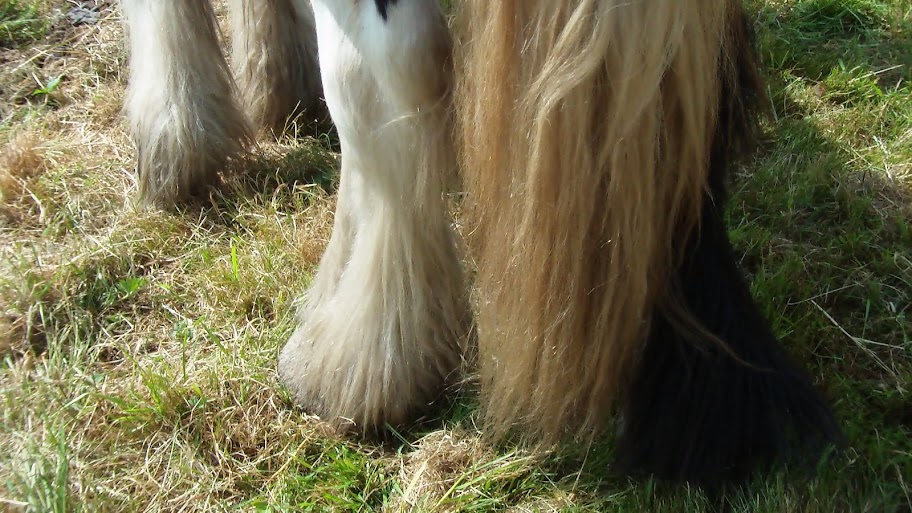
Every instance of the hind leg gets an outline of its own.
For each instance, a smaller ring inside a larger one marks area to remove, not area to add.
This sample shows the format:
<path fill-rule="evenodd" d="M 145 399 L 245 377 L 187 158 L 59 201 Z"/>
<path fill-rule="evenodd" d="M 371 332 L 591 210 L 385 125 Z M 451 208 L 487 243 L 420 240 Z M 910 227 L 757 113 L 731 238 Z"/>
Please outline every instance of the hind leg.
<path fill-rule="evenodd" d="M 121 5 L 127 21 L 131 45 L 130 62 L 131 72 L 125 109 L 137 148 L 137 170 L 139 185 L 139 203 L 144 204 L 173 205 L 215 181 L 216 175 L 230 159 L 243 153 L 253 139 L 247 121 L 234 99 L 234 85 L 219 45 L 215 15 L 209 2 L 196 0 L 124 0 Z"/>
<path fill-rule="evenodd" d="M 309 0 L 231 0 L 233 38 L 232 63 L 235 71 L 244 108 L 248 116 L 256 126 L 280 132 L 284 129 L 290 117 L 304 113 L 313 118 L 322 117 L 321 87 L 317 57 L 316 37 L 313 14 Z"/>
<path fill-rule="evenodd" d="M 444 20 L 434 0 L 399 0 L 394 3 L 356 2 L 349 0 L 314 0 L 324 88 L 328 107 L 338 130 L 342 149 L 342 176 L 333 235 L 305 301 L 298 326 L 279 357 L 279 374 L 298 402 L 338 426 L 350 424 L 363 431 L 408 420 L 409 414 L 434 400 L 445 383 L 459 370 L 469 311 L 461 267 L 444 196 L 445 184 L 454 166 L 447 107 L 449 38 Z"/>

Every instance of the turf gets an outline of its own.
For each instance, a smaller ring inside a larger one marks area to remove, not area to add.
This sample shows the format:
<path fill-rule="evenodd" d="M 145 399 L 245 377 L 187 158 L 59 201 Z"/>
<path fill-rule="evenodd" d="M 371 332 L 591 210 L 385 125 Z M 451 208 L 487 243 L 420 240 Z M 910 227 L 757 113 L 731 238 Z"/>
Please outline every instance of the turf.
<path fill-rule="evenodd" d="M 617 477 L 610 471 L 611 440 L 592 446 L 567 446 L 547 454 L 485 443 L 473 422 L 473 395 L 467 392 L 408 431 L 392 432 L 385 443 L 342 438 L 292 405 L 275 377 L 276 354 L 293 326 L 294 301 L 306 287 L 330 232 L 337 161 L 331 136 L 302 127 L 296 137 L 262 143 L 246 165 L 206 200 L 175 213 L 134 210 L 133 149 L 120 114 L 126 77 L 126 56 L 119 16 L 111 2 L 99 2 L 99 23 L 74 27 L 65 16 L 72 1 L 0 1 L 0 464 L 0 511 L 445 511 L 912 512 L 912 5 L 910 0 L 748 0 L 769 82 L 770 116 L 758 154 L 740 170 L 729 215 L 733 238 L 761 305 L 791 354 L 803 363 L 833 404 L 850 448 L 820 465 L 816 478 L 797 468 L 765 474 L 742 489 L 710 498 L 696 489 Z"/>
<path fill-rule="evenodd" d="M 44 36 L 47 23 L 47 17 L 43 15 L 41 11 L 46 10 L 46 2 L 42 0 L 25 1 L 17 0 L 0 0 L 0 48 L 14 46 L 18 44 L 34 41 Z"/>

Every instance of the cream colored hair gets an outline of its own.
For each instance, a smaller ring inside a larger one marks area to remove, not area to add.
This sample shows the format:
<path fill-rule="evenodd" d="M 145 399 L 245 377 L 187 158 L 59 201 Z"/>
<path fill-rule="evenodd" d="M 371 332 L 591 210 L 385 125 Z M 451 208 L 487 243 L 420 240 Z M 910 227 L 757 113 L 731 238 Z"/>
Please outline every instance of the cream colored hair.
<path fill-rule="evenodd" d="M 127 22 L 130 42 L 130 74 L 125 110 L 132 129 L 137 155 L 138 200 L 140 204 L 173 205 L 212 183 L 228 161 L 243 154 L 252 142 L 252 131 L 247 119 L 234 99 L 235 85 L 220 47 L 216 19 L 209 1 L 123 0 L 121 4 Z"/>
<path fill-rule="evenodd" d="M 305 111 L 317 118 L 323 117 L 313 18 L 309 0 L 232 0 L 233 42 L 233 63 L 238 77 L 239 89 L 221 49 L 217 22 L 210 0 L 122 0 L 121 5 L 127 24 L 130 42 L 130 75 L 125 108 L 137 148 L 138 200 L 140 204 L 175 205 L 217 182 L 218 175 L 231 161 L 243 156 L 253 143 L 255 126 L 281 131 L 289 116 Z"/>
<path fill-rule="evenodd" d="M 239 87 L 241 99 L 245 111 L 255 126 L 271 129 L 279 133 L 286 128 L 290 116 L 303 113 L 319 117 L 323 111 L 315 29 L 313 15 L 309 0 L 232 0 L 231 8 L 232 30 L 232 63 Z"/>
<path fill-rule="evenodd" d="M 457 95 L 462 168 L 466 183 L 469 239 L 477 269 L 476 293 L 481 395 L 484 421 L 495 436 L 518 424 L 534 435 L 550 442 L 567 433 L 588 436 L 603 427 L 640 351 L 648 323 L 672 264 L 672 248 L 687 239 L 699 216 L 720 89 L 719 64 L 729 3 L 698 0 L 583 0 L 568 2 L 513 0 L 465 0 L 457 17 L 461 44 L 457 52 Z"/>
<path fill-rule="evenodd" d="M 469 311 L 467 288 L 443 189 L 456 172 L 449 109 L 450 76 L 449 67 L 450 40 L 444 18 L 433 0 L 398 0 L 383 21 L 374 2 L 314 0 L 325 96 L 342 145 L 341 183 L 332 237 L 301 308 L 299 325 L 279 356 L 279 373 L 296 400 L 334 425 L 366 432 L 407 421 L 435 400 L 447 384 L 458 380 L 467 338 Z"/>

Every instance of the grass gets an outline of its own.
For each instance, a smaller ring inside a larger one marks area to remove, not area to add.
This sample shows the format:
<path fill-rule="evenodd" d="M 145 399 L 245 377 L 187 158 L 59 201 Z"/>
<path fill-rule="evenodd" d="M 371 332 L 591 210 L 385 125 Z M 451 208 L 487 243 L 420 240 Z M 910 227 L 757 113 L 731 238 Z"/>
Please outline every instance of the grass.
<path fill-rule="evenodd" d="M 329 234 L 337 158 L 324 138 L 305 136 L 261 145 L 242 175 L 235 175 L 208 201 L 175 214 L 131 209 L 133 150 L 119 113 L 126 76 L 123 37 L 117 13 L 105 2 L 99 24 L 72 28 L 62 15 L 69 3 L 22 0 L 0 3 L 0 330 L 0 511 L 481 511 L 834 512 L 909 513 L 912 509 L 912 87 L 912 5 L 909 0 L 748 0 L 769 78 L 771 116 L 758 157 L 742 169 L 729 214 L 733 236 L 760 302 L 791 353 L 804 363 L 832 401 L 851 448 L 822 466 L 814 479 L 797 470 L 775 472 L 723 497 L 708 497 L 697 490 L 621 478 L 610 473 L 610 442 L 537 455 L 516 447 L 486 445 L 472 422 L 472 395 L 459 398 L 439 415 L 382 443 L 341 438 L 292 405 L 275 376 L 276 353 L 293 326 L 293 301 L 305 288 Z M 57 77 L 53 92 L 34 94 Z"/>
<path fill-rule="evenodd" d="M 0 0 L 0 48 L 33 41 L 44 36 L 47 25 L 47 19 L 40 13 L 45 2 L 25 2 L 18 0 Z"/>

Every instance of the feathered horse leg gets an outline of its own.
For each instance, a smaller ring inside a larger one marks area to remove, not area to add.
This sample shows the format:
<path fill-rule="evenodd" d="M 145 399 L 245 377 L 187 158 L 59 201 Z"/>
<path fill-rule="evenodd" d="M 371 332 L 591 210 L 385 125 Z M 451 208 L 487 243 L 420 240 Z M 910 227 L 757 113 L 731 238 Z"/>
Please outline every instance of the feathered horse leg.
<path fill-rule="evenodd" d="M 362 432 L 405 421 L 409 413 L 433 401 L 444 383 L 460 369 L 469 312 L 459 256 L 444 194 L 445 184 L 455 172 L 448 107 L 450 41 L 445 21 L 434 0 L 363 1 L 339 0 L 313 0 L 326 102 L 339 133 L 342 150 L 342 173 L 333 235 L 300 313 L 300 323 L 279 357 L 279 374 L 297 402 L 338 426 L 352 425 Z"/>
<path fill-rule="evenodd" d="M 697 229 L 675 254 L 676 265 L 665 286 L 663 299 L 653 316 L 648 341 L 624 402 L 622 431 L 618 444 L 618 458 L 622 468 L 669 479 L 711 484 L 747 478 L 756 466 L 769 463 L 776 458 L 817 460 L 828 444 L 841 441 L 840 430 L 825 401 L 814 389 L 805 373 L 786 356 L 757 306 L 737 262 L 725 226 L 726 183 L 733 165 L 756 132 L 756 105 L 764 96 L 748 26 L 739 4 L 729 2 L 723 51 L 719 72 L 721 84 L 710 157 L 708 183 L 702 198 L 702 211 Z"/>
<path fill-rule="evenodd" d="M 457 59 L 459 116 L 471 247 L 477 266 L 479 360 L 484 418 L 495 436 L 517 425 L 549 443 L 567 434 L 590 437 L 603 428 L 617 406 L 624 408 L 618 452 L 625 469 L 702 482 L 736 475 L 728 470 L 748 468 L 762 456 L 776 456 L 787 438 L 813 445 L 834 436 L 833 418 L 815 391 L 785 358 L 756 309 L 732 257 L 721 214 L 724 154 L 735 141 L 722 134 L 750 129 L 740 95 L 756 91 L 734 87 L 744 82 L 746 48 L 733 38 L 732 25 L 742 24 L 738 1 L 668 0 L 633 2 L 622 0 L 465 0 L 457 22 L 463 43 Z"/>
<path fill-rule="evenodd" d="M 720 54 L 719 14 L 705 8 L 703 0 L 652 0 L 644 3 L 615 0 L 579 0 L 556 2 L 545 0 L 466 0 L 457 19 L 463 43 L 457 61 L 459 115 L 471 250 L 477 265 L 478 327 L 482 404 L 489 429 L 502 434 L 516 424 L 550 442 L 568 433 L 588 437 L 601 430 L 611 418 L 616 401 L 637 360 L 657 293 L 668 271 L 672 219 L 694 220 L 699 213 L 712 113 L 710 106 L 717 94 L 715 63 Z M 668 91 L 664 84 L 671 69 L 690 74 L 681 91 Z"/>
<path fill-rule="evenodd" d="M 232 61 L 245 111 L 252 122 L 259 127 L 281 132 L 292 117 L 305 113 L 313 119 L 322 117 L 324 109 L 322 103 L 315 27 L 310 0 L 232 0 L 231 11 L 233 40 L 232 47 Z"/>
<path fill-rule="evenodd" d="M 215 181 L 217 174 L 229 160 L 242 154 L 252 141 L 252 134 L 247 121 L 234 99 L 235 87 L 226 61 L 219 46 L 217 23 L 211 5 L 207 0 L 123 0 L 121 4 L 127 23 L 131 46 L 130 59 L 131 72 L 125 108 L 136 145 L 140 203 L 170 206 L 198 192 Z"/>

